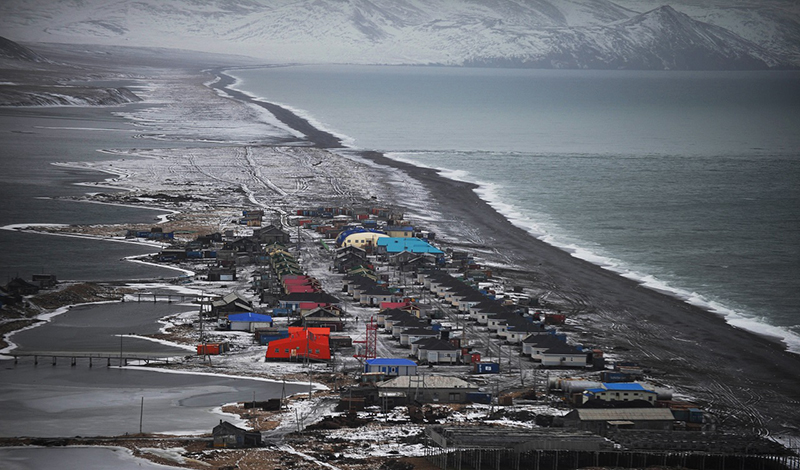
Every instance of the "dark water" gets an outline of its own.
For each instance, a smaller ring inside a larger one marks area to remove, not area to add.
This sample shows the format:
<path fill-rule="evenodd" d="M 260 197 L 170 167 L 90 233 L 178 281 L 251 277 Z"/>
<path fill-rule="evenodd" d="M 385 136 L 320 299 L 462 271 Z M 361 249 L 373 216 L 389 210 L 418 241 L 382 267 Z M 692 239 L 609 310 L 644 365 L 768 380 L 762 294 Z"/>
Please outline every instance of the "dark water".
<path fill-rule="evenodd" d="M 58 462 L 57 469 L 62 470 L 106 470 L 110 468 L 117 470 L 172 470 L 183 467 L 168 466 L 156 464 L 142 458 L 133 457 L 127 449 L 120 448 L 92 447 L 50 448 L 40 447 L 32 447 L 20 448 L 0 448 L 0 462 L 5 470 L 21 470 L 50 469 L 54 468 L 54 462 Z"/>
<path fill-rule="evenodd" d="M 192 307 L 165 303 L 141 302 L 129 302 L 109 303 L 71 307 L 67 313 L 55 316 L 46 324 L 13 334 L 12 341 L 18 347 L 13 351 L 23 353 L 50 351 L 69 353 L 91 353 L 130 354 L 143 353 L 167 356 L 181 356 L 193 353 L 187 350 L 133 337 L 120 337 L 120 335 L 148 335 L 158 333 L 161 326 L 157 320 L 172 314 L 192 311 Z"/>
<path fill-rule="evenodd" d="M 97 161 L 109 160 L 111 156 L 98 152 L 103 149 L 125 149 L 155 145 L 135 138 L 138 131 L 130 124 L 112 114 L 117 108 L 0 108 L 0 226 L 25 223 L 54 223 L 71 224 L 156 222 L 159 211 L 73 202 L 54 198 L 73 197 L 97 190 L 75 185 L 82 182 L 103 180 L 109 175 L 54 166 L 54 162 Z M 154 252 L 153 248 L 130 245 L 0 231 L 0 284 L 17 275 L 29 280 L 31 274 L 45 272 L 56 274 L 61 279 L 124 279 L 174 276 L 176 271 L 119 261 L 124 256 Z"/>
<path fill-rule="evenodd" d="M 0 361 L 0 408 L 3 418 L 0 422 L 0 436 L 72 436 L 115 435 L 138 432 L 142 396 L 145 402 L 144 432 L 207 432 L 221 419 L 231 419 L 214 410 L 224 404 L 255 399 L 264 400 L 281 396 L 283 383 L 221 376 L 166 372 L 118 367 L 118 361 L 112 361 L 110 368 L 104 360 L 95 360 L 91 368 L 87 358 L 78 358 L 76 367 L 71 365 L 68 354 L 117 354 L 122 350 L 123 355 L 150 354 L 160 357 L 194 355 L 192 351 L 143 339 L 120 335 L 144 335 L 159 332 L 158 320 L 171 314 L 192 311 L 192 307 L 173 304 L 144 302 L 124 302 L 75 307 L 38 327 L 16 333 L 11 339 L 19 353 L 55 351 L 64 355 L 53 365 L 50 356 L 41 357 L 37 366 L 32 357 L 20 357 L 16 364 L 11 360 Z M 308 385 L 286 385 L 286 394 L 308 391 Z M 224 374 L 227 370 L 209 368 L 210 373 Z"/>
<path fill-rule="evenodd" d="M 256 399 L 263 400 L 281 397 L 282 383 L 230 377 L 159 372 L 154 370 L 119 369 L 114 367 L 97 366 L 90 368 L 82 361 L 76 368 L 66 364 L 34 366 L 32 361 L 22 361 L 16 366 L 11 361 L 3 361 L 0 365 L 0 407 L 3 413 L 0 435 L 4 437 L 23 436 L 53 437 L 115 435 L 138 432 L 142 397 L 144 401 L 143 431 L 161 433 L 207 433 L 222 419 L 231 419 L 215 410 L 225 404 Z M 286 385 L 287 395 L 308 390 L 308 386 Z"/>

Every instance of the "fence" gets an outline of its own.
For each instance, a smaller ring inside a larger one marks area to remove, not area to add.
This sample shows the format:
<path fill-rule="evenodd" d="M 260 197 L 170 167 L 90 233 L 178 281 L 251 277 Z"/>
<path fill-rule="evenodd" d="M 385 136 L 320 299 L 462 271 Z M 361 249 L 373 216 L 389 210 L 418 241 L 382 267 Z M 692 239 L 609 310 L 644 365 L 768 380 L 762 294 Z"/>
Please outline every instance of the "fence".
<path fill-rule="evenodd" d="M 424 457 L 434 465 L 444 470 L 566 470 L 587 467 L 646 468 L 650 466 L 677 467 L 698 470 L 800 470 L 800 462 L 795 451 L 793 455 L 768 455 L 716 454 L 689 452 L 666 452 L 541 450 L 522 452 L 506 449 L 446 449 L 428 448 Z"/>

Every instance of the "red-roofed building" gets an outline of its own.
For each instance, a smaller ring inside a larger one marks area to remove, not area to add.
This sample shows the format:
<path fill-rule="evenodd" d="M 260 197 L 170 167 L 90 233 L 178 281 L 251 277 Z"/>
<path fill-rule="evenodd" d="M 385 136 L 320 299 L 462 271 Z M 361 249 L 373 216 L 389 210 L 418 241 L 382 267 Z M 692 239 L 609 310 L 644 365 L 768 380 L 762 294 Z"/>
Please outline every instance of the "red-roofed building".
<path fill-rule="evenodd" d="M 330 332 L 330 328 L 313 328 L 289 327 L 289 337 L 272 341 L 268 345 L 265 357 L 267 361 L 273 360 L 278 361 L 303 359 L 307 358 L 311 360 L 323 361 L 327 361 L 331 359 L 329 340 Z"/>
<path fill-rule="evenodd" d="M 403 309 L 403 308 L 411 305 L 410 301 L 405 301 L 401 302 L 380 302 L 380 311 L 391 309 Z"/>
<path fill-rule="evenodd" d="M 316 287 L 309 285 L 294 284 L 285 286 L 285 290 L 287 294 L 298 293 L 307 293 L 318 292 Z"/>

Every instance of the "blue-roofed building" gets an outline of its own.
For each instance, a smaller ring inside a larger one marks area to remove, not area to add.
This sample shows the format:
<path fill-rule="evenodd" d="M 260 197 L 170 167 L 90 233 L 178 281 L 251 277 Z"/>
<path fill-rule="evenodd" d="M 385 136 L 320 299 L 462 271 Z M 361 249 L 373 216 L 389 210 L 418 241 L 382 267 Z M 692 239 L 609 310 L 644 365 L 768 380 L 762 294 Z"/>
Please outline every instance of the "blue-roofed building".
<path fill-rule="evenodd" d="M 228 315 L 226 324 L 220 326 L 227 326 L 227 329 L 235 331 L 246 331 L 253 332 L 259 328 L 273 327 L 273 318 L 269 315 L 259 314 L 251 312 L 246 313 L 232 314 Z"/>
<path fill-rule="evenodd" d="M 368 359 L 365 364 L 364 373 L 382 373 L 388 376 L 413 376 L 417 375 L 417 363 L 409 359 L 399 358 L 377 358 L 373 359 Z"/>
<path fill-rule="evenodd" d="M 602 383 L 600 387 L 586 390 L 583 394 L 583 402 L 594 400 L 610 401 L 621 402 L 639 400 L 654 404 L 658 395 L 656 391 L 648 388 L 640 383 L 630 382 L 632 383 Z"/>
<path fill-rule="evenodd" d="M 376 253 L 392 256 L 403 252 L 407 252 L 415 254 L 430 254 L 437 257 L 445 255 L 443 251 L 431 245 L 427 242 L 421 239 L 413 237 L 409 238 L 399 237 L 385 237 L 380 239 L 376 240 Z"/>

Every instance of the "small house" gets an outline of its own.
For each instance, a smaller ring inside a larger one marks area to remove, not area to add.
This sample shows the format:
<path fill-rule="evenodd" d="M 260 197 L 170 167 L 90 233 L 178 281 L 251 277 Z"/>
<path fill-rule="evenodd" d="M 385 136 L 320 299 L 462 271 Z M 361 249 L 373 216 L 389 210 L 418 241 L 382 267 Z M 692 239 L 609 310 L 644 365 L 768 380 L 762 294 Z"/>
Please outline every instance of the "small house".
<path fill-rule="evenodd" d="M 400 238 L 409 238 L 413 236 L 414 230 L 413 226 L 386 226 L 384 230 L 389 237 Z"/>
<path fill-rule="evenodd" d="M 279 301 L 280 308 L 287 309 L 290 311 L 299 311 L 301 304 L 310 304 L 303 306 L 308 307 L 312 304 L 316 304 L 316 307 L 322 307 L 339 306 L 341 302 L 337 297 L 324 292 L 305 292 L 301 293 L 293 293 L 286 296 Z"/>
<path fill-rule="evenodd" d="M 262 445 L 261 436 L 261 432 L 254 432 L 239 428 L 226 421 L 220 421 L 220 424 L 214 427 L 212 431 L 213 441 L 213 447 L 218 448 L 241 448 L 258 447 Z"/>
<path fill-rule="evenodd" d="M 255 329 L 273 327 L 273 320 L 271 316 L 250 312 L 245 313 L 231 314 L 227 316 L 227 326 L 229 330 L 236 331 L 242 331 L 255 332 Z"/>
<path fill-rule="evenodd" d="M 276 243 L 286 244 L 290 243 L 290 235 L 274 225 L 269 225 L 253 231 L 253 238 L 257 240 L 261 244 L 266 244 L 268 245 Z"/>
<path fill-rule="evenodd" d="M 33 295 L 39 292 L 39 286 L 24 280 L 18 277 L 11 280 L 5 287 L 7 293 L 12 296 L 20 296 Z"/>
<path fill-rule="evenodd" d="M 400 346 L 410 347 L 411 344 L 419 340 L 427 338 L 439 338 L 439 332 L 435 331 L 431 328 L 408 328 L 400 332 Z"/>
<path fill-rule="evenodd" d="M 545 334 L 532 334 L 523 341 L 524 350 L 530 351 L 530 355 L 533 360 L 540 363 L 544 367 L 588 367 L 592 365 L 592 351 L 587 352 L 582 351 L 575 346 L 570 345 L 555 335 Z"/>
<path fill-rule="evenodd" d="M 411 344 L 417 345 L 416 355 L 419 360 L 431 364 L 456 364 L 460 361 L 461 349 L 455 346 L 450 342 L 435 338 L 430 338 L 417 341 Z"/>
<path fill-rule="evenodd" d="M 218 316 L 233 313 L 244 313 L 253 311 L 253 304 L 236 292 L 232 292 L 222 297 L 211 302 L 211 314 Z"/>
<path fill-rule="evenodd" d="M 373 373 L 377 372 L 382 373 L 387 376 L 404 376 L 417 375 L 417 363 L 409 359 L 399 358 L 376 358 L 374 359 L 367 359 L 365 365 L 364 373 Z"/>
<path fill-rule="evenodd" d="M 364 290 L 359 297 L 359 301 L 362 306 L 367 306 L 378 307 L 381 303 L 394 301 L 395 297 L 394 293 L 390 291 L 385 287 L 380 285 L 375 285 Z"/>
<path fill-rule="evenodd" d="M 237 280 L 236 269 L 234 268 L 228 268 L 216 267 L 208 269 L 207 278 L 208 281 L 217 282 L 233 281 Z"/>
<path fill-rule="evenodd" d="M 341 315 L 341 311 L 336 307 L 316 307 L 306 312 L 302 310 L 303 303 L 301 306 L 301 317 L 288 326 L 293 326 L 315 328 L 327 328 L 334 332 L 341 332 L 344 328 L 344 323 Z"/>
<path fill-rule="evenodd" d="M 52 274 L 32 274 L 32 283 L 39 286 L 42 289 L 47 289 L 55 287 L 58 283 L 56 275 Z"/>

